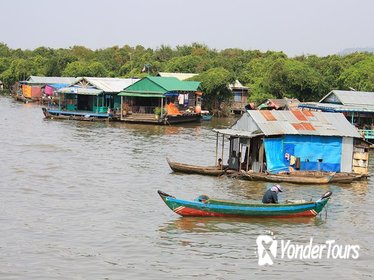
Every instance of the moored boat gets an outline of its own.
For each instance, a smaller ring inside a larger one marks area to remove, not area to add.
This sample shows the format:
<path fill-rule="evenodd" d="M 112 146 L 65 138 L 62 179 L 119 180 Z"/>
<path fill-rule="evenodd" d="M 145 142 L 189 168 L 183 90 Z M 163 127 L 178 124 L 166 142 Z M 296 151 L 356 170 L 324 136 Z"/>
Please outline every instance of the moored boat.
<path fill-rule="evenodd" d="M 105 113 L 81 112 L 72 112 L 59 110 L 55 110 L 43 107 L 42 110 L 44 115 L 46 119 L 60 119 L 69 120 L 90 121 L 104 121 L 111 120 L 113 116 L 112 115 L 112 114 Z"/>
<path fill-rule="evenodd" d="M 355 173 L 343 172 L 338 172 L 334 174 L 334 176 L 330 182 L 331 183 L 349 183 L 363 179 L 367 177 L 367 175 Z M 294 176 L 302 176 L 300 177 L 307 176 L 311 177 L 316 176 L 327 176 L 331 173 L 326 172 L 316 171 L 293 171 L 288 173 L 292 174 Z"/>
<path fill-rule="evenodd" d="M 335 173 L 331 173 L 318 175 L 317 174 L 311 175 L 303 174 L 305 175 L 296 175 L 293 173 L 280 173 L 276 174 L 264 173 L 249 172 L 241 171 L 241 179 L 248 180 L 256 181 L 279 182 L 283 182 L 301 184 L 327 184 L 333 180 Z"/>
<path fill-rule="evenodd" d="M 203 121 L 208 121 L 212 119 L 213 115 L 211 114 L 210 113 L 210 112 L 206 110 L 202 110 L 201 112 L 201 116 Z"/>
<path fill-rule="evenodd" d="M 254 203 L 247 201 L 236 201 L 212 199 L 205 195 L 202 195 L 193 201 L 183 200 L 174 197 L 159 190 L 158 193 L 168 207 L 177 214 L 184 216 L 197 216 L 220 217 L 270 217 L 285 218 L 309 216 L 315 216 L 320 213 L 330 198 L 332 192 L 328 191 L 319 199 L 315 201 L 298 203 L 276 204 L 266 204 Z"/>
<path fill-rule="evenodd" d="M 171 169 L 175 172 L 179 172 L 189 174 L 197 174 L 213 176 L 219 176 L 225 173 L 225 169 L 222 168 L 217 166 L 203 166 L 193 165 L 175 162 L 171 161 L 167 158 L 167 161 Z"/>

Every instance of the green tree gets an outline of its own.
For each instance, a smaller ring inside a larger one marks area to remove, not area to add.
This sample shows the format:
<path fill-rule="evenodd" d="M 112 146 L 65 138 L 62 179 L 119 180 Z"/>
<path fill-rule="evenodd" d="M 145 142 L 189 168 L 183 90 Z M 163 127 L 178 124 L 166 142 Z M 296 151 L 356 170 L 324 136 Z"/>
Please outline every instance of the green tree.
<path fill-rule="evenodd" d="M 191 79 L 201 82 L 201 86 L 203 91 L 203 96 L 204 104 L 209 110 L 215 109 L 219 109 L 223 102 L 230 102 L 232 98 L 232 93 L 228 86 L 235 81 L 234 77 L 230 72 L 223 68 L 213 68 L 194 77 Z"/>
<path fill-rule="evenodd" d="M 200 69 L 199 66 L 201 65 L 202 59 L 201 57 L 191 55 L 187 55 L 187 56 L 180 57 L 176 57 L 167 62 L 166 69 L 166 71 L 173 72 L 196 73 L 198 73 Z"/>
<path fill-rule="evenodd" d="M 92 63 L 88 64 L 87 70 L 88 76 L 97 77 L 105 77 L 108 75 L 108 71 L 104 66 L 102 63 L 98 62 L 90 62 Z"/>
<path fill-rule="evenodd" d="M 326 88 L 323 82 L 322 75 L 304 63 L 296 60 L 282 59 L 277 59 L 271 66 L 268 71 L 263 82 L 263 86 L 266 91 L 277 98 L 289 97 L 292 98 L 297 98 L 303 101 L 310 101 L 320 97 L 321 92 Z"/>
<path fill-rule="evenodd" d="M 349 67 L 344 70 L 339 78 L 342 83 L 344 89 L 353 88 L 360 91 L 374 91 L 374 56 L 370 57 L 360 61 Z"/>
<path fill-rule="evenodd" d="M 73 61 L 75 62 L 68 63 L 64 70 L 63 69 L 62 75 L 66 77 L 80 77 L 89 76 L 89 70 L 86 63 L 79 61 Z"/>

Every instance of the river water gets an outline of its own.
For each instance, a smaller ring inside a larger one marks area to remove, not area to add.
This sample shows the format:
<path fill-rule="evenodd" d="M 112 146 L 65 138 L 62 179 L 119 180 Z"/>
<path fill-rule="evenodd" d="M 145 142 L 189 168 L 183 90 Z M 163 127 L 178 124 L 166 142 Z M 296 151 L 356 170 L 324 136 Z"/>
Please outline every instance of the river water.
<path fill-rule="evenodd" d="M 332 190 L 333 194 L 326 211 L 317 217 L 290 220 L 206 218 L 182 218 L 170 211 L 157 195 L 158 188 L 179 198 L 192 199 L 201 194 L 222 198 L 260 200 L 269 184 L 240 181 L 235 179 L 175 174 L 167 167 L 166 157 L 182 162 L 205 165 L 213 165 L 215 157 L 215 134 L 210 130 L 214 127 L 225 127 L 232 123 L 232 119 L 180 126 L 157 126 L 110 123 L 44 120 L 40 106 L 16 103 L 10 98 L 0 97 L 0 279 L 167 279 L 171 278 L 190 279 L 248 279 L 253 276 L 259 279 L 279 278 L 290 279 L 310 279 L 332 277 L 336 279 L 372 279 L 374 270 L 374 201 L 374 182 L 372 177 L 366 181 L 345 185 L 299 186 L 283 184 L 285 191 L 279 199 L 316 199 L 327 190 Z M 272 266 L 258 266 L 256 238 L 271 233 L 278 241 L 289 240 L 294 244 L 309 244 L 311 237 L 314 244 L 324 244 L 329 240 L 335 240 L 338 245 L 360 245 L 358 259 L 333 259 L 323 255 L 321 259 L 293 259 L 277 257 Z M 369 168 L 373 171 L 372 160 Z"/>

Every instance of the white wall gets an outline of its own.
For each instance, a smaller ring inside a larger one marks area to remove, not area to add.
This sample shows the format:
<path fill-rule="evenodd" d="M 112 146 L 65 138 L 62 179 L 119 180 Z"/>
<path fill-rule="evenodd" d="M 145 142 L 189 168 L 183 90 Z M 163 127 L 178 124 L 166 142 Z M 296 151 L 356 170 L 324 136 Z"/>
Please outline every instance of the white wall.
<path fill-rule="evenodd" d="M 352 172 L 353 152 L 353 138 L 349 137 L 343 137 L 342 140 L 342 148 L 341 167 L 341 172 Z"/>

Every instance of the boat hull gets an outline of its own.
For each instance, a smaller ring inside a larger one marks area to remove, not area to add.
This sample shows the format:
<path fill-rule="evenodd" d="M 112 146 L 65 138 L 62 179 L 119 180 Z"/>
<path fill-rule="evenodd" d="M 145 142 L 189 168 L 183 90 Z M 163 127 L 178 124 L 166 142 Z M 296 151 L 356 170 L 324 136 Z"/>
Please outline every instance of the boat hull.
<path fill-rule="evenodd" d="M 277 182 L 281 182 L 301 184 L 327 184 L 331 182 L 334 177 L 334 173 L 328 175 L 314 176 L 308 176 L 296 175 L 292 173 L 282 174 L 270 174 L 262 173 L 246 172 L 242 172 L 242 179 L 247 180 L 258 181 Z"/>
<path fill-rule="evenodd" d="M 330 182 L 331 183 L 349 183 L 363 179 L 367 177 L 363 174 L 352 173 L 344 172 L 339 172 L 334 174 L 334 176 Z M 295 171 L 290 173 L 295 176 L 311 176 L 309 177 L 316 176 L 320 176 L 322 175 L 326 176 L 330 173 L 325 172 L 315 171 Z"/>
<path fill-rule="evenodd" d="M 74 112 L 48 109 L 44 107 L 42 109 L 44 115 L 46 119 L 57 119 L 68 120 L 89 121 L 105 121 L 112 120 L 112 115 L 110 114 L 103 114 L 88 112 Z"/>
<path fill-rule="evenodd" d="M 213 115 L 204 115 L 202 114 L 201 116 L 203 121 L 210 121 L 212 119 Z"/>
<path fill-rule="evenodd" d="M 230 201 L 209 200 L 205 201 L 193 201 L 181 200 L 159 191 L 159 194 L 167 206 L 178 215 L 185 216 L 212 217 L 264 217 L 262 218 L 271 217 L 281 218 L 304 217 L 312 217 L 317 215 L 324 207 L 328 201 L 329 197 L 313 202 L 294 204 L 261 204 L 241 203 L 237 203 Z"/>
<path fill-rule="evenodd" d="M 185 164 L 171 161 L 167 158 L 167 161 L 171 169 L 175 172 L 179 172 L 189 174 L 196 174 L 212 176 L 219 176 L 224 174 L 225 170 L 218 167 L 214 167 L 214 166 L 210 167 Z"/>

